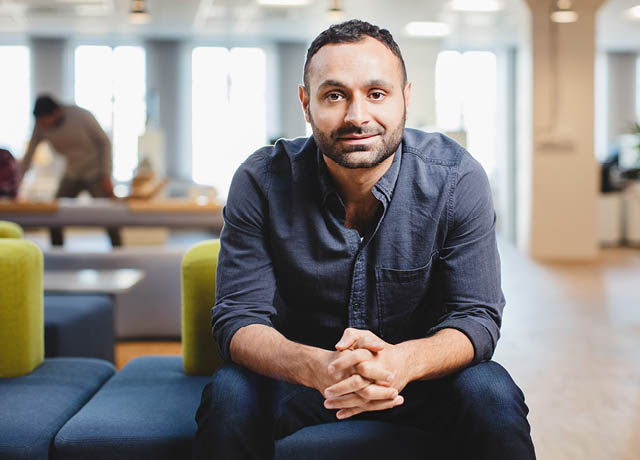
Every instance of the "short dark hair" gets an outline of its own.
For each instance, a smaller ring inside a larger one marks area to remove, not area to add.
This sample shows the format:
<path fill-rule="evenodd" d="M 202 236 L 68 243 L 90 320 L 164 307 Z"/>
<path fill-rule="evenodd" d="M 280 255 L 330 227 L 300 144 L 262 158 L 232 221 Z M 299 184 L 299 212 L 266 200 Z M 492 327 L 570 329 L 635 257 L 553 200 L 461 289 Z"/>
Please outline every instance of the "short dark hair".
<path fill-rule="evenodd" d="M 47 95 L 40 95 L 36 100 L 34 105 L 33 114 L 36 118 L 43 116 L 50 115 L 60 108 L 60 106 L 51 96 Z"/>
<path fill-rule="evenodd" d="M 383 44 L 400 60 L 403 76 L 403 83 L 407 83 L 407 76 L 406 67 L 399 47 L 388 30 L 361 20 L 353 19 L 342 23 L 333 25 L 319 34 L 312 42 L 307 51 L 303 74 L 303 80 L 305 87 L 308 87 L 308 69 L 311 58 L 324 46 L 328 44 L 353 43 L 361 41 L 367 36 L 375 39 Z"/>

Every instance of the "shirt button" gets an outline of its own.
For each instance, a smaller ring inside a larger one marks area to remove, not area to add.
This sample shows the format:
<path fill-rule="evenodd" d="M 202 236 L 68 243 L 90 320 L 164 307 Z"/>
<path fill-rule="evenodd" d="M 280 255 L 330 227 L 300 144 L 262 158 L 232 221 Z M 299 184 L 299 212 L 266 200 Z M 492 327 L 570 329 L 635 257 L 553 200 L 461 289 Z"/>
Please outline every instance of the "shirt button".
<path fill-rule="evenodd" d="M 359 305 L 357 302 L 353 304 L 355 310 L 357 310 L 359 306 Z"/>

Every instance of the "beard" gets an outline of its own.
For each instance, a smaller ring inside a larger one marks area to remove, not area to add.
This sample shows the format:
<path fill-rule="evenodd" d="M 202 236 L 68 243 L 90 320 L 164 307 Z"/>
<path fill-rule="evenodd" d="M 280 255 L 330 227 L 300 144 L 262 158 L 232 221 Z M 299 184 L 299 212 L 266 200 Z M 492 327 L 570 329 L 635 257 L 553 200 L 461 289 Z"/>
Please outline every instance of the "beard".
<path fill-rule="evenodd" d="M 344 125 L 329 133 L 320 131 L 315 124 L 308 108 L 308 116 L 316 143 L 321 152 L 339 165 L 350 169 L 371 168 L 381 163 L 392 155 L 401 143 L 406 119 L 406 107 L 400 122 L 393 129 L 388 130 L 379 125 L 360 127 Z M 380 135 L 379 141 L 373 145 L 341 145 L 338 138 L 352 134 L 359 135 Z M 358 152 L 369 152 L 365 156 L 353 154 Z"/>

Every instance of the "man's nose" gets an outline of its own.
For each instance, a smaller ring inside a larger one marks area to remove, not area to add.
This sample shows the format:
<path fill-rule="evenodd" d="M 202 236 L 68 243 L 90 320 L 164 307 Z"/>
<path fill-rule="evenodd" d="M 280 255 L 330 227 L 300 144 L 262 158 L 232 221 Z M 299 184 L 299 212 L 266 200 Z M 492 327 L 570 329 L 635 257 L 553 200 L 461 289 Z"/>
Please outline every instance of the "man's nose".
<path fill-rule="evenodd" d="M 354 126 L 360 126 L 369 121 L 369 114 L 367 108 L 366 102 L 360 97 L 356 96 L 350 102 L 348 106 L 347 112 L 345 115 L 345 122 Z"/>

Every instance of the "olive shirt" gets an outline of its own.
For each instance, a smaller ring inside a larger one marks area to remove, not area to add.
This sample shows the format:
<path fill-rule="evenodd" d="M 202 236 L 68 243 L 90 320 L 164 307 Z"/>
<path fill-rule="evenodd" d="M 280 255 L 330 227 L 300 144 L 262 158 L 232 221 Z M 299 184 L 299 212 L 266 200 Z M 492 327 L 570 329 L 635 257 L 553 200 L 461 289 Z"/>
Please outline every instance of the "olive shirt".
<path fill-rule="evenodd" d="M 243 326 L 261 324 L 274 327 L 291 340 L 332 350 L 346 327 L 367 329 L 392 344 L 431 335 L 444 328 L 458 329 L 469 338 L 475 350 L 474 362 L 490 360 L 496 345 L 505 301 L 501 290 L 500 263 L 495 234 L 495 215 L 487 176 L 478 162 L 463 148 L 442 134 L 405 129 L 402 142 L 389 169 L 371 190 L 382 206 L 362 239 L 357 230 L 345 228 L 345 206 L 312 137 L 278 141 L 275 145 L 258 150 L 241 165 L 233 178 L 227 203 L 223 212 L 225 224 L 222 232 L 216 282 L 216 303 L 212 311 L 213 335 L 224 359 L 230 360 L 229 346 L 234 333 Z"/>

